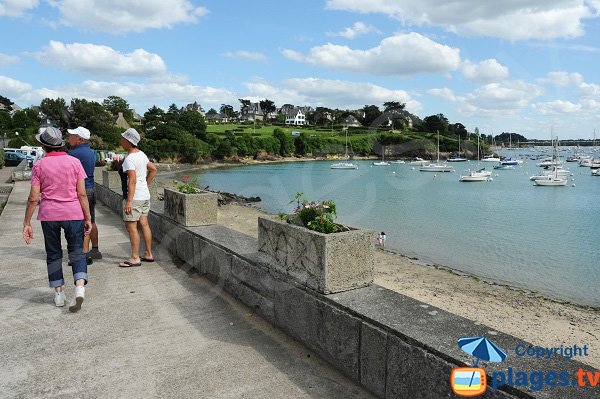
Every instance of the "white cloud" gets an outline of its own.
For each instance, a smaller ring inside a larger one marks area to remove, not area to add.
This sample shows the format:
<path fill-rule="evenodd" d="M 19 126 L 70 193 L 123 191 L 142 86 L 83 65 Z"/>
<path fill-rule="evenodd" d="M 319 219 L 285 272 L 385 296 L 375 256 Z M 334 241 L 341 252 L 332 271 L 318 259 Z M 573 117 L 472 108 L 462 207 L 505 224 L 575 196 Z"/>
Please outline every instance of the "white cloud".
<path fill-rule="evenodd" d="M 354 82 L 313 78 L 296 78 L 285 80 L 276 84 L 272 84 L 263 80 L 251 82 L 245 84 L 249 91 L 251 97 L 260 99 L 267 98 L 278 104 L 291 103 L 299 105 L 324 106 L 333 108 L 348 109 L 362 108 L 364 105 L 373 104 L 381 107 L 384 102 L 391 101 L 398 101 L 406 104 L 406 110 L 417 113 L 421 108 L 421 104 L 415 100 L 405 90 L 393 90 L 369 83 Z"/>
<path fill-rule="evenodd" d="M 258 61 L 264 61 L 268 58 L 265 55 L 259 52 L 255 52 L 240 50 L 241 51 L 230 52 L 232 51 L 225 52 L 223 55 L 228 58 L 247 59 L 247 60 Z"/>
<path fill-rule="evenodd" d="M 347 27 L 340 32 L 328 33 L 329 36 L 339 36 L 344 37 L 348 39 L 353 39 L 360 35 L 364 35 L 373 32 L 378 32 L 373 26 L 369 26 L 359 20 L 358 22 L 354 23 L 352 27 Z"/>
<path fill-rule="evenodd" d="M 454 92 L 451 89 L 447 88 L 435 88 L 427 91 L 428 94 L 442 98 L 447 100 L 451 102 L 455 102 L 459 101 L 459 97 L 455 96 Z"/>
<path fill-rule="evenodd" d="M 459 108 L 459 112 L 466 115 L 471 115 L 480 113 L 485 114 L 500 115 L 521 110 L 528 106 L 533 99 L 543 94 L 543 90 L 538 86 L 518 80 L 512 81 L 505 81 L 498 83 L 492 83 L 481 86 L 465 96 L 463 106 Z"/>
<path fill-rule="evenodd" d="M 488 59 L 475 64 L 466 59 L 461 66 L 463 76 L 467 79 L 474 82 L 485 83 L 498 82 L 508 77 L 509 73 L 508 68 L 502 65 L 495 59 Z"/>
<path fill-rule="evenodd" d="M 21 16 L 25 14 L 25 12 L 38 6 L 39 2 L 38 0 L 0 0 L 0 17 L 4 16 L 13 17 L 17 17 Z"/>
<path fill-rule="evenodd" d="M 473 0 L 451 1 L 442 2 L 438 0 L 327 0 L 327 9 L 342 10 L 363 13 L 382 13 L 398 19 L 406 24 L 421 25 L 425 24 L 441 26 L 450 31 L 465 35 L 490 36 L 512 40 L 566 38 L 578 37 L 584 33 L 582 19 L 598 16 L 599 3 L 595 0 L 551 0 L 489 1 Z"/>
<path fill-rule="evenodd" d="M 112 94 L 126 99 L 137 111 L 142 113 L 153 105 L 166 109 L 172 103 L 182 105 L 196 101 L 206 104 L 237 103 L 238 95 L 226 89 L 173 82 L 137 83 L 128 82 L 124 83 L 88 80 L 77 84 L 67 85 L 54 88 L 42 88 L 32 89 L 30 85 L 20 82 L 20 90 L 6 91 L 10 94 L 9 98 L 17 103 L 37 105 L 46 97 L 53 98 L 62 97 L 69 103 L 73 98 L 84 98 L 88 100 L 100 102 Z M 0 76 L 0 92 L 4 92 L 3 78 Z"/>
<path fill-rule="evenodd" d="M 367 73 L 379 75 L 407 75 L 425 72 L 444 72 L 456 70 L 460 64 L 460 50 L 443 45 L 415 32 L 407 34 L 401 34 L 383 39 L 379 46 L 365 50 L 355 50 L 348 47 L 329 43 L 325 45 L 311 48 L 308 54 L 304 56 L 297 52 L 290 50 L 283 50 L 284 56 L 297 61 L 301 60 L 309 64 L 361 73 Z"/>
<path fill-rule="evenodd" d="M 87 31 L 95 31 L 113 34 L 120 34 L 128 32 L 141 32 L 148 29 L 157 28 L 169 28 L 180 23 L 196 23 L 198 18 L 208 13 L 207 8 L 194 6 L 189 0 L 146 0 L 142 2 L 138 0 L 63 0 L 55 2 L 61 14 L 61 22 L 68 26 L 72 26 Z"/>
<path fill-rule="evenodd" d="M 35 54 L 37 60 L 46 64 L 77 72 L 85 75 L 119 77 L 145 77 L 166 74 L 166 67 L 161 57 L 141 49 L 137 49 L 127 54 L 120 53 L 107 46 L 80 43 L 66 44 L 55 41 L 50 41 L 49 45 L 45 46 L 42 52 Z"/>
<path fill-rule="evenodd" d="M 579 86 L 583 82 L 583 78 L 581 74 L 577 73 L 571 73 L 563 71 L 556 71 L 548 73 L 545 77 L 538 79 L 538 82 L 549 85 L 558 87 Z"/>
<path fill-rule="evenodd" d="M 0 53 L 0 67 L 7 65 L 14 64 L 18 63 L 20 59 L 16 56 L 7 55 L 2 53 Z"/>
<path fill-rule="evenodd" d="M 563 71 L 556 71 L 547 73 L 545 77 L 537 79 L 537 81 L 543 84 L 563 88 L 573 87 L 577 89 L 576 95 L 582 98 L 595 98 L 600 99 L 600 85 L 592 83 L 585 82 L 583 77 L 580 73 L 572 72 L 571 73 Z"/>
<path fill-rule="evenodd" d="M 32 87 L 30 84 L 20 81 L 4 76 L 0 76 L 0 92 L 4 96 L 10 98 L 14 97 L 18 97 L 30 91 Z"/>
<path fill-rule="evenodd" d="M 555 101 L 533 104 L 533 108 L 535 109 L 543 115 L 551 115 L 566 114 L 575 113 L 581 111 L 583 105 L 573 103 L 569 101 L 555 100 Z"/>

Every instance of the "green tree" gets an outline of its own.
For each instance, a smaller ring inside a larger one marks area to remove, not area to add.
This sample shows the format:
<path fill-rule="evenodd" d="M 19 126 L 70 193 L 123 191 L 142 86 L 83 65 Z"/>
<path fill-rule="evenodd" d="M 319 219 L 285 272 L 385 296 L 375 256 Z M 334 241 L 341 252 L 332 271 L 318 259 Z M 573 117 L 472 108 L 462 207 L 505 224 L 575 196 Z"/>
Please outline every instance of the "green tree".
<path fill-rule="evenodd" d="M 394 110 L 404 110 L 406 105 L 407 104 L 395 101 L 391 101 L 387 102 L 383 103 L 384 108 L 384 112 L 388 112 Z"/>
<path fill-rule="evenodd" d="M 120 97 L 116 96 L 110 96 L 103 100 L 104 108 L 114 116 L 117 116 L 120 111 L 123 115 L 123 116 L 129 123 L 133 123 L 133 112 L 130 107 L 127 101 Z"/>
<path fill-rule="evenodd" d="M 70 110 L 71 109 L 70 127 L 74 128 L 78 126 L 83 126 L 89 129 L 92 133 L 96 133 L 106 127 L 106 125 L 112 124 L 112 115 L 107 111 L 103 105 L 97 102 L 76 98 L 71 100 Z"/>
<path fill-rule="evenodd" d="M 178 136 L 177 140 L 179 144 L 179 153 L 181 156 L 183 162 L 192 163 L 196 163 L 200 158 L 209 153 L 209 148 L 208 144 L 189 133 L 183 133 Z M 197 111 L 191 111 L 197 113 Z"/>
<path fill-rule="evenodd" d="M 276 111 L 276 107 L 273 101 L 266 99 L 259 102 L 263 115 L 263 120 L 266 121 L 268 120 L 268 114 Z"/>
<path fill-rule="evenodd" d="M 218 113 L 214 108 L 210 108 L 209 111 L 206 112 L 206 115 L 216 115 Z"/>
<path fill-rule="evenodd" d="M 62 98 L 53 99 L 49 98 L 44 98 L 41 103 L 40 106 L 41 111 L 49 118 L 57 123 L 59 128 L 67 128 L 69 125 L 69 114 L 67 110 L 66 104 L 64 99 Z"/>
<path fill-rule="evenodd" d="M 179 116 L 181 112 L 177 105 L 173 103 L 169 107 L 165 115 L 164 120 L 166 123 L 171 124 L 177 124 L 179 117 Z"/>
<path fill-rule="evenodd" d="M 432 133 L 438 132 L 443 135 L 448 132 L 448 119 L 442 114 L 438 114 L 436 115 L 427 116 L 423 122 L 423 129 L 427 132 L 434 132 Z"/>
<path fill-rule="evenodd" d="M 204 140 L 206 137 L 205 133 L 206 131 L 206 124 L 204 118 L 198 111 L 192 110 L 186 110 L 180 113 L 177 121 L 180 127 L 181 127 L 190 133 L 197 138 Z M 213 110 L 216 114 L 216 110 Z"/>
<path fill-rule="evenodd" d="M 0 95 L 0 104 L 1 104 L 5 106 L 7 111 L 11 111 L 12 110 L 12 106 L 14 103 L 9 99 L 5 97 Z"/>
<path fill-rule="evenodd" d="M 236 113 L 233 107 L 233 106 L 225 104 L 221 104 L 220 111 L 220 113 L 227 117 L 227 118 L 231 118 L 235 117 Z"/>
<path fill-rule="evenodd" d="M 463 124 L 459 123 L 449 124 L 448 129 L 449 133 L 455 135 L 459 136 L 462 139 L 466 139 L 468 136 L 468 132 Z"/>
<path fill-rule="evenodd" d="M 247 99 L 239 99 L 237 100 L 241 103 L 240 106 L 241 110 L 243 110 L 250 107 L 251 103 L 251 100 Z"/>
<path fill-rule="evenodd" d="M 284 156 L 293 154 L 295 147 L 294 142 L 294 138 L 290 134 L 286 134 L 282 129 L 276 128 L 273 132 L 273 136 L 278 140 L 280 144 L 279 155 Z"/>
<path fill-rule="evenodd" d="M 362 119 L 361 122 L 364 126 L 371 126 L 374 121 L 382 114 L 378 107 L 374 105 L 365 105 L 363 108 L 365 115 Z"/>
<path fill-rule="evenodd" d="M 33 128 L 38 126 L 39 122 L 37 112 L 36 112 L 30 108 L 28 108 L 15 112 L 12 117 L 12 121 L 14 128 L 23 129 Z"/>
<path fill-rule="evenodd" d="M 13 129 L 13 121 L 9 113 L 4 111 L 0 111 L 0 131 L 2 131 L 8 133 L 12 131 Z"/>
<path fill-rule="evenodd" d="M 148 132 L 154 129 L 158 126 L 164 123 L 165 113 L 162 109 L 155 106 L 153 106 L 144 113 L 143 125 L 144 129 Z"/>

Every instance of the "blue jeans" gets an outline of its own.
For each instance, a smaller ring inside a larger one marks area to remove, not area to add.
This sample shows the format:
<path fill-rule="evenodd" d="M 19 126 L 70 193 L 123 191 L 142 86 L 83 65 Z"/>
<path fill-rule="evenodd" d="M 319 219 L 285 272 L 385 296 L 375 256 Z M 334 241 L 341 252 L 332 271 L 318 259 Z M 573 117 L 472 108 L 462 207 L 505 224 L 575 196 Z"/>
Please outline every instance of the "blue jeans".
<path fill-rule="evenodd" d="M 65 233 L 69 260 L 72 264 L 74 281 L 83 279 L 87 285 L 87 260 L 83 252 L 84 224 L 84 220 L 73 220 L 69 221 L 42 221 L 41 224 L 43 232 L 47 259 L 46 258 L 49 282 L 50 287 L 59 287 L 64 285 L 64 280 L 62 268 L 62 263 L 61 228 Z"/>

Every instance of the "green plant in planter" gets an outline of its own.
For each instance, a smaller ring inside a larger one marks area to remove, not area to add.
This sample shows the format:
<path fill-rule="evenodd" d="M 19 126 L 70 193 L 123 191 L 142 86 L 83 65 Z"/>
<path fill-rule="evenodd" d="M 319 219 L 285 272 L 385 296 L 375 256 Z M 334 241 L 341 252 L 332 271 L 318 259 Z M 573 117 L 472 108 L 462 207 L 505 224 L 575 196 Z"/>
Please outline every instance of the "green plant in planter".
<path fill-rule="evenodd" d="M 298 192 L 294 200 L 290 201 L 290 205 L 296 201 L 297 205 L 292 215 L 287 215 L 287 222 L 301 225 L 311 230 L 327 234 L 334 233 L 344 230 L 344 227 L 333 222 L 336 217 L 336 206 L 333 201 L 311 202 L 304 198 L 302 193 Z M 280 214 L 280 219 L 284 218 Z"/>
<path fill-rule="evenodd" d="M 183 184 L 177 185 L 177 190 L 182 193 L 187 194 L 195 194 L 202 193 L 202 191 L 198 186 L 198 178 L 196 177 L 192 178 L 191 180 L 189 176 L 183 176 Z"/>

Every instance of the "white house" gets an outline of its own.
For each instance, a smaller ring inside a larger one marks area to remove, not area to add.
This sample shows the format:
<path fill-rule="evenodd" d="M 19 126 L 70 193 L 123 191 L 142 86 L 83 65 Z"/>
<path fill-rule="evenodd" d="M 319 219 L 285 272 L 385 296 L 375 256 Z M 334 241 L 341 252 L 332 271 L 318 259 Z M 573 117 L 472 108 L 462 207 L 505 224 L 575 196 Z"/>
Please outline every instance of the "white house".
<path fill-rule="evenodd" d="M 285 124 L 288 125 L 306 125 L 306 120 L 304 112 L 298 107 L 295 107 L 295 108 L 288 110 L 286 114 L 285 115 Z"/>
<path fill-rule="evenodd" d="M 341 121 L 341 124 L 345 126 L 358 127 L 362 126 L 362 125 L 353 115 L 349 115 Z"/>

